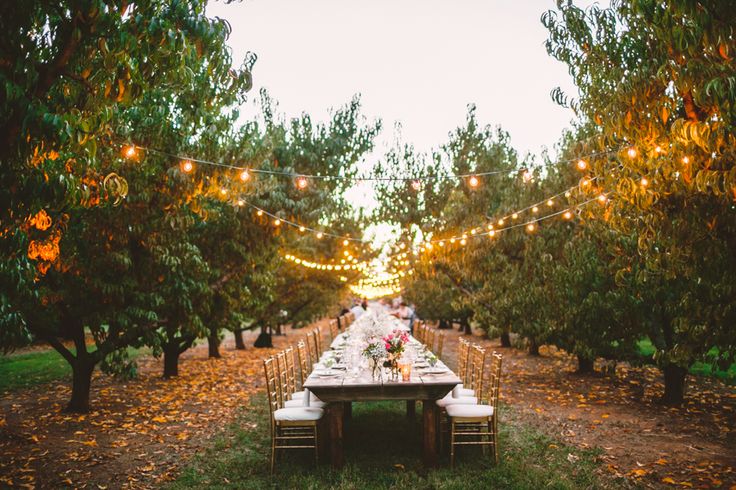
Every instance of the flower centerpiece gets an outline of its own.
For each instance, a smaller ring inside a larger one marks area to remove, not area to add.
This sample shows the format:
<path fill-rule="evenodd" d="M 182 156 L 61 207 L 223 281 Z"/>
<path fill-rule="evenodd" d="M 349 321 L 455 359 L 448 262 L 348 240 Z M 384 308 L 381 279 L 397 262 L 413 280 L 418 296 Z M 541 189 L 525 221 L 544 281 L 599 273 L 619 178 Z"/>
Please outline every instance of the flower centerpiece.
<path fill-rule="evenodd" d="M 408 332 L 401 330 L 394 330 L 382 339 L 384 343 L 384 347 L 387 354 L 387 359 L 384 363 L 384 367 L 391 368 L 392 378 L 398 378 L 398 361 L 405 349 L 405 345 L 409 340 Z"/>
<path fill-rule="evenodd" d="M 373 380 L 377 380 L 381 372 L 380 371 L 381 361 L 386 355 L 386 351 L 383 343 L 376 339 L 375 341 L 369 342 L 362 352 L 363 356 L 369 359 L 371 363 Z"/>

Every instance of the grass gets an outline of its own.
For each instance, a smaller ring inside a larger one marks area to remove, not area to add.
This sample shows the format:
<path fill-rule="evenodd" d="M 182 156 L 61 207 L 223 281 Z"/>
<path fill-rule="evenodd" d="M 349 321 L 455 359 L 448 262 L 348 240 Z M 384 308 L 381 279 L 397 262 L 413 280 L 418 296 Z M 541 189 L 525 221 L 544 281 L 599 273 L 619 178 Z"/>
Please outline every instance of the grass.
<path fill-rule="evenodd" d="M 736 363 L 731 364 L 728 370 L 714 369 L 714 365 L 697 361 L 689 369 L 690 374 L 702 376 L 708 376 L 715 377 L 729 384 L 736 384 Z M 651 361 L 655 348 L 650 339 L 646 338 L 637 342 L 638 353 L 644 358 Z M 714 357 L 718 354 L 718 350 L 714 346 L 706 355 L 706 357 Z"/>
<path fill-rule="evenodd" d="M 269 475 L 270 440 L 267 409 L 263 398 L 255 398 L 253 406 L 247 409 L 215 439 L 211 446 L 193 459 L 183 470 L 178 479 L 167 486 L 171 490 L 201 488 L 230 489 L 293 488 L 304 489 L 434 489 L 505 488 L 525 489 L 620 488 L 621 481 L 604 480 L 595 461 L 598 452 L 573 448 L 551 440 L 535 430 L 507 417 L 502 417 L 501 432 L 502 463 L 496 467 L 491 464 L 488 456 L 483 456 L 478 447 L 459 451 L 456 470 L 450 470 L 446 456 L 439 470 L 425 471 L 421 461 L 420 413 L 415 423 L 407 422 L 402 402 L 378 402 L 354 404 L 352 421 L 347 422 L 345 436 L 346 466 L 341 470 L 333 470 L 327 464 L 314 468 L 311 454 L 292 451 L 282 456 L 274 476 Z"/>
<path fill-rule="evenodd" d="M 22 354 L 14 354 L 0 357 L 0 393 L 8 392 L 54 381 L 70 381 L 72 374 L 70 364 L 56 351 L 51 349 Z M 129 357 L 134 358 L 142 354 L 142 350 L 129 348 Z M 72 347 L 72 353 L 76 353 Z"/>

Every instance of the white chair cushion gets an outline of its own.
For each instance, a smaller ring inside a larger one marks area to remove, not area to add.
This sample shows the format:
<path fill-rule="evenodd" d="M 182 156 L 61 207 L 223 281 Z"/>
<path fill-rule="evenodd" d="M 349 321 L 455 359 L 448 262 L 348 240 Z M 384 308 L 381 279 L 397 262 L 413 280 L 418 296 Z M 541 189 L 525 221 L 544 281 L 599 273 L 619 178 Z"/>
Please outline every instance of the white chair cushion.
<path fill-rule="evenodd" d="M 477 404 L 477 398 L 473 397 L 465 397 L 453 398 L 451 392 L 443 398 L 437 401 L 436 404 L 440 407 L 446 407 L 450 405 L 458 404 L 462 404 L 471 405 Z"/>
<path fill-rule="evenodd" d="M 324 413 L 324 410 L 320 408 L 306 407 L 302 407 L 298 408 L 294 407 L 295 408 L 285 408 L 279 409 L 274 412 L 274 419 L 278 421 L 315 421 L 321 419 Z"/>
<path fill-rule="evenodd" d="M 464 404 L 453 404 L 448 406 L 447 407 L 447 414 L 451 417 L 465 417 L 469 418 L 478 417 L 489 417 L 493 415 L 493 407 L 486 405 L 480 405 L 476 404 L 472 405 Z"/>
<path fill-rule="evenodd" d="M 305 392 L 306 391 L 296 391 L 298 392 L 294 392 L 291 396 L 292 400 L 297 399 L 303 399 Z M 313 394 L 315 393 L 311 393 L 311 396 L 310 401 L 321 401 Z"/>
<path fill-rule="evenodd" d="M 304 400 L 303 398 L 299 399 L 295 399 L 284 401 L 284 407 L 287 408 L 301 407 L 305 407 Z M 324 408 L 325 404 L 324 402 L 312 399 L 310 403 L 309 407 Z"/>
<path fill-rule="evenodd" d="M 457 395 L 454 391 L 452 396 L 457 397 L 471 397 L 475 396 L 475 393 L 473 389 L 464 388 L 460 388 L 462 389 L 457 390 Z"/>

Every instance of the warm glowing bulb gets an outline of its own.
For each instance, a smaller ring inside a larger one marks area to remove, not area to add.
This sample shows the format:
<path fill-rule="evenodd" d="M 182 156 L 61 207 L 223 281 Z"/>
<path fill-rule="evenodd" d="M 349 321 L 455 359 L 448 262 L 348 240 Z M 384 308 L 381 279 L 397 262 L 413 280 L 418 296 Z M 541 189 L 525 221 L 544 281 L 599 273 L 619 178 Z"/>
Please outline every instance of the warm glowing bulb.
<path fill-rule="evenodd" d="M 583 186 L 587 186 L 590 185 L 591 181 L 588 179 L 583 179 L 582 184 Z"/>
<path fill-rule="evenodd" d="M 499 220 L 498 223 L 499 226 L 503 226 L 505 222 L 505 221 L 503 218 Z"/>
<path fill-rule="evenodd" d="M 300 226 L 299 229 L 300 232 L 303 232 L 307 229 L 303 226 Z"/>
<path fill-rule="evenodd" d="M 568 220 L 572 218 L 572 214 L 571 211 L 567 210 L 563 215 L 564 218 Z"/>
<path fill-rule="evenodd" d="M 432 244 L 431 242 L 427 242 L 425 246 L 427 250 L 431 250 L 432 248 Z"/>
<path fill-rule="evenodd" d="M 684 156 L 682 159 L 682 163 L 686 165 L 690 163 L 690 160 L 688 156 Z"/>
<path fill-rule="evenodd" d="M 598 201 L 601 203 L 606 203 L 607 201 L 607 197 L 603 194 L 602 194 L 598 196 Z"/>
<path fill-rule="evenodd" d="M 262 210 L 258 210 L 256 214 L 258 215 L 256 216 L 260 216 L 259 217 L 263 215 L 263 211 Z"/>
<path fill-rule="evenodd" d="M 305 189 L 308 185 L 308 181 L 306 177 L 301 176 L 296 179 L 296 185 L 298 189 Z"/>
<path fill-rule="evenodd" d="M 186 160 L 182 162 L 181 167 L 182 171 L 186 173 L 190 173 L 194 168 L 194 166 L 192 162 L 188 160 Z"/>
<path fill-rule="evenodd" d="M 126 158 L 134 158 L 136 154 L 136 147 L 133 145 L 129 145 L 125 147 L 124 146 L 123 153 Z"/>
<path fill-rule="evenodd" d="M 342 243 L 343 243 L 344 246 L 348 246 L 349 242 L 349 240 L 348 239 L 344 239 Z"/>
<path fill-rule="evenodd" d="M 441 247 L 445 246 L 444 245 L 444 241 L 439 241 L 438 244 Z"/>
<path fill-rule="evenodd" d="M 642 177 L 640 181 L 641 186 L 645 187 L 648 186 L 649 182 L 649 181 L 646 177 Z"/>
<path fill-rule="evenodd" d="M 244 182 L 248 180 L 250 177 L 250 175 L 247 169 L 245 169 L 241 171 L 239 175 L 240 180 Z"/>
<path fill-rule="evenodd" d="M 461 238 L 460 244 L 464 246 L 465 244 L 466 246 L 467 241 L 464 237 L 462 240 Z"/>
<path fill-rule="evenodd" d="M 403 250 L 405 248 L 405 244 L 404 243 L 400 243 L 399 246 L 399 248 Z"/>
<path fill-rule="evenodd" d="M 515 212 L 511 215 L 512 219 L 517 219 L 518 217 L 518 213 Z"/>
<path fill-rule="evenodd" d="M 586 169 L 588 165 L 586 161 L 582 159 L 579 159 L 577 163 L 577 168 L 582 171 Z"/>
<path fill-rule="evenodd" d="M 322 239 L 324 235 L 323 234 L 322 232 L 318 232 L 316 235 L 316 236 L 318 239 Z"/>
<path fill-rule="evenodd" d="M 658 145 L 658 146 L 655 147 L 655 151 L 657 154 L 661 154 L 663 151 L 662 147 Z"/>
<path fill-rule="evenodd" d="M 489 224 L 488 226 L 487 224 L 487 229 L 489 230 L 493 230 L 494 226 L 493 224 Z"/>
<path fill-rule="evenodd" d="M 495 236 L 496 232 L 495 230 L 490 230 L 488 234 L 491 238 Z"/>
<path fill-rule="evenodd" d="M 351 253 L 347 250 L 346 250 L 342 253 L 346 256 L 349 256 L 350 254 Z"/>
<path fill-rule="evenodd" d="M 470 187 L 474 188 L 478 186 L 480 182 L 477 176 L 472 176 L 468 179 L 468 183 Z"/>
<path fill-rule="evenodd" d="M 456 240 L 454 237 L 450 239 L 450 243 L 453 244 L 454 244 Z"/>
<path fill-rule="evenodd" d="M 475 228 L 474 228 L 470 230 L 470 234 L 473 235 L 475 235 L 477 231 L 476 230 Z"/>
<path fill-rule="evenodd" d="M 569 191 L 565 192 L 565 196 L 566 198 L 570 198 L 571 197 L 571 193 L 572 192 Z"/>
<path fill-rule="evenodd" d="M 245 203 L 242 199 L 237 201 L 238 206 L 242 206 L 241 207 L 245 205 Z"/>
<path fill-rule="evenodd" d="M 532 209 L 533 214 L 534 213 L 537 213 L 539 210 L 540 209 L 536 206 L 535 205 Z"/>
<path fill-rule="evenodd" d="M 630 147 L 627 151 L 627 155 L 631 158 L 635 158 L 637 155 L 637 151 L 634 147 Z"/>
<path fill-rule="evenodd" d="M 279 226 L 281 224 L 281 220 L 278 218 L 276 218 L 273 223 L 275 227 L 276 226 Z"/>
<path fill-rule="evenodd" d="M 528 223 L 530 224 L 527 224 L 526 228 L 528 232 L 531 232 L 535 231 L 536 227 L 537 226 L 533 223 Z"/>
<path fill-rule="evenodd" d="M 554 205 L 554 201 L 552 199 L 548 199 L 546 203 L 548 207 L 549 205 L 550 207 Z"/>
<path fill-rule="evenodd" d="M 227 195 L 227 189 L 225 189 L 224 187 L 220 189 L 220 194 L 223 196 Z"/>

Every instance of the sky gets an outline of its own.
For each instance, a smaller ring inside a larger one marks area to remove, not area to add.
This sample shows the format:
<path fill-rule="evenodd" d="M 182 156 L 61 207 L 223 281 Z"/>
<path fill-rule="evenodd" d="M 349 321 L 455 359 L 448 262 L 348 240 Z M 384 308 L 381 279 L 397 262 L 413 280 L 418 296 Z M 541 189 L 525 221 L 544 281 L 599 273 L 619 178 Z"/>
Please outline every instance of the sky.
<path fill-rule="evenodd" d="M 371 165 L 394 140 L 394 124 L 400 122 L 402 139 L 424 152 L 447 141 L 449 132 L 464 122 L 468 103 L 475 103 L 480 123 L 501 126 L 510 133 L 512 145 L 522 154 L 540 154 L 544 146 L 551 149 L 573 118 L 572 112 L 555 104 L 549 94 L 557 85 L 571 95 L 577 93 L 565 66 L 548 55 L 544 46 L 548 34 L 539 19 L 544 11 L 555 6 L 552 0 L 247 0 L 235 3 L 211 2 L 207 14 L 227 19 L 233 28 L 229 41 L 236 66 L 249 50 L 259 55 L 253 71 L 254 86 L 249 100 L 255 101 L 262 86 L 279 102 L 279 110 L 291 118 L 307 111 L 314 120 L 328 120 L 329 109 L 346 104 L 354 94 L 361 94 L 364 115 L 382 120 L 384 128 L 376 150 L 361 165 Z M 371 205 L 362 188 L 351 193 L 356 205 Z M 258 115 L 252 103 L 243 110 L 246 116 Z"/>

